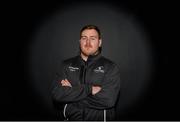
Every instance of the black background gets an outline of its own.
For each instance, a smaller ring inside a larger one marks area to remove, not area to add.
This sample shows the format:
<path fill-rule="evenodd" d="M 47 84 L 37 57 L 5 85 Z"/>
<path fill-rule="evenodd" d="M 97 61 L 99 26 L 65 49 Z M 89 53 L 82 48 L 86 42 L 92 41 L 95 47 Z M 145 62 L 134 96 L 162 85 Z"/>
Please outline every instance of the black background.
<path fill-rule="evenodd" d="M 1 47 L 3 53 L 1 61 L 2 69 L 1 94 L 1 112 L 0 116 L 1 120 L 55 120 L 53 115 L 49 115 L 44 109 L 42 105 L 38 101 L 38 96 L 36 93 L 29 89 L 27 82 L 28 78 L 27 74 L 27 70 L 25 67 L 25 61 L 26 49 L 33 32 L 33 31 L 39 23 L 57 9 L 62 8 L 66 5 L 76 3 L 72 1 L 68 0 L 67 1 L 51 2 L 25 2 L 7 3 L 4 10 L 6 21 L 4 32 L 8 32 L 2 44 L 2 49 Z M 110 4 L 113 4 L 117 6 L 122 6 L 130 12 L 133 12 L 141 21 L 146 28 L 148 28 L 155 51 L 156 66 L 155 77 L 152 86 L 150 86 L 152 89 L 146 97 L 146 101 L 142 104 L 135 107 L 129 110 L 128 114 L 125 115 L 119 118 L 119 120 L 179 120 L 179 111 L 180 109 L 178 97 L 179 97 L 178 81 L 175 76 L 179 74 L 176 74 L 176 64 L 174 67 L 174 58 L 172 58 L 175 53 L 173 50 L 175 46 L 177 40 L 173 38 L 172 30 L 175 30 L 171 28 L 174 21 L 173 15 L 176 15 L 176 11 L 175 11 L 172 3 L 164 2 L 154 2 L 148 1 L 144 2 L 132 1 L 106 1 Z M 81 2 L 80 0 L 75 2 Z M 176 54 L 175 57 L 179 57 Z"/>

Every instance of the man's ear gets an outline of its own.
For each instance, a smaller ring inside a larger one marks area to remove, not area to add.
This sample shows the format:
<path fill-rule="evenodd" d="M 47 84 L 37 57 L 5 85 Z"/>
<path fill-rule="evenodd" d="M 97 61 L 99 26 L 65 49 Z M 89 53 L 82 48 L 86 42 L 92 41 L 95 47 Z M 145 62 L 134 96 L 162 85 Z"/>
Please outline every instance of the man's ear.
<path fill-rule="evenodd" d="M 102 43 L 102 39 L 100 39 L 99 42 L 99 47 L 101 47 Z"/>

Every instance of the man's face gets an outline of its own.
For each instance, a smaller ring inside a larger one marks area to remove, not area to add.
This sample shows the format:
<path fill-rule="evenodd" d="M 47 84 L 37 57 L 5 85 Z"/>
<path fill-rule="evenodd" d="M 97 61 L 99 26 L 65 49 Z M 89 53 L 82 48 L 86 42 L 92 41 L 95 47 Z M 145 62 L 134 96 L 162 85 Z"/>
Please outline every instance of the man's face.
<path fill-rule="evenodd" d="M 81 34 L 80 44 L 81 52 L 83 55 L 87 56 L 95 54 L 101 45 L 102 42 L 100 38 L 99 40 L 99 37 L 98 32 L 94 29 L 85 29 Z"/>

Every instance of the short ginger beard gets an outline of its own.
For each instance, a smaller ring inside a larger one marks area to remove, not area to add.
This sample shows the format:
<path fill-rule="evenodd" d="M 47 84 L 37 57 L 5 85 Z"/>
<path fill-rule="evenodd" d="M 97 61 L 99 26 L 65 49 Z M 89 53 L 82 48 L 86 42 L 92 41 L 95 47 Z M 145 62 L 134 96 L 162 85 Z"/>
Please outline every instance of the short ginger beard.
<path fill-rule="evenodd" d="M 91 55 L 96 55 L 100 52 L 99 48 L 100 50 L 100 46 L 94 53 L 87 55 L 89 54 L 84 53 L 79 46 L 80 50 L 80 54 L 81 53 L 85 56 L 87 57 Z"/>

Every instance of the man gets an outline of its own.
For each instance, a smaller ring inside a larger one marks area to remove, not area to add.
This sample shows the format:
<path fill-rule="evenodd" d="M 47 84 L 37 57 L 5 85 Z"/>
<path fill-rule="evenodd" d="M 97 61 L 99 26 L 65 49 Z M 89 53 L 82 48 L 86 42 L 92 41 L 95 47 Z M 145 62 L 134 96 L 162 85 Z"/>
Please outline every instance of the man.
<path fill-rule="evenodd" d="M 63 106 L 63 110 L 60 110 L 66 120 L 115 120 L 115 112 L 114 110 L 120 88 L 120 72 L 118 66 L 111 61 L 107 59 L 101 55 L 101 48 L 102 42 L 101 35 L 100 31 L 98 27 L 93 25 L 87 25 L 81 29 L 80 34 L 80 53 L 78 56 L 65 60 L 57 71 L 55 87 L 53 88 L 52 95 L 53 100 L 57 103 L 57 106 Z"/>

